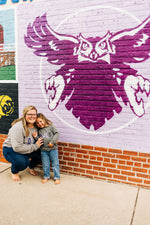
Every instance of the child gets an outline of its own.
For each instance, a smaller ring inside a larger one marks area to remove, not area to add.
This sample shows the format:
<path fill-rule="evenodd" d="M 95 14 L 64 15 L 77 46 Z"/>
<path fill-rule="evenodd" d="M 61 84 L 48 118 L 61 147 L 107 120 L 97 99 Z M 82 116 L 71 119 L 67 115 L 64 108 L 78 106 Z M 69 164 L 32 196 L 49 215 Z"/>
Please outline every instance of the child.
<path fill-rule="evenodd" d="M 43 138 L 43 144 L 40 149 L 41 150 L 41 154 L 43 170 L 44 174 L 43 178 L 41 182 L 44 184 L 50 179 L 50 160 L 52 164 L 53 173 L 54 171 L 54 176 L 55 184 L 59 184 L 60 183 L 59 164 L 58 155 L 58 151 L 57 142 L 59 134 L 57 130 L 50 120 L 47 119 L 42 113 L 38 113 L 36 123 L 39 128 L 39 136 Z M 38 137 L 37 133 L 35 132 L 33 135 L 36 140 Z"/>

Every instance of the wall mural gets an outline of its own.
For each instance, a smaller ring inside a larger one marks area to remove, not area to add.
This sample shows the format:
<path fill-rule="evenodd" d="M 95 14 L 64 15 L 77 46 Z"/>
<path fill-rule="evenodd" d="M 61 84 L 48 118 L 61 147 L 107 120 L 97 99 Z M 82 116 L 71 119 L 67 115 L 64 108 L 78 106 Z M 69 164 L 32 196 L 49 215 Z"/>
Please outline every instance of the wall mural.
<path fill-rule="evenodd" d="M 0 80 L 16 80 L 16 77 L 15 72 L 16 74 L 15 67 L 15 16 L 14 11 L 15 10 L 12 9 L 8 10 L 0 11 L 0 17 L 1 15 L 0 24 Z"/>
<path fill-rule="evenodd" d="M 18 116 L 18 85 L 16 79 L 15 58 L 15 12 L 12 8 L 8 10 L 0 11 L 0 65 L 0 133 L 3 134 L 7 134 L 13 120 L 17 118 Z"/>
<path fill-rule="evenodd" d="M 25 105 L 32 104 L 36 106 L 39 112 L 43 112 L 50 120 L 54 122 L 60 133 L 60 141 L 89 145 L 147 152 L 150 146 L 149 140 L 150 112 L 150 24 L 149 4 L 144 0 L 135 0 L 135 5 L 130 1 L 124 2 L 123 6 L 121 1 L 114 1 L 112 6 L 110 0 L 92 1 L 80 2 L 65 0 L 58 0 L 57 4 L 52 1 L 45 1 L 22 6 L 18 6 L 17 13 L 18 27 L 17 46 L 19 87 L 19 108 L 20 116 Z M 28 14 L 28 18 L 23 16 Z"/>
<path fill-rule="evenodd" d="M 6 95 L 2 95 L 1 97 L 0 95 L 0 120 L 2 116 L 9 116 L 13 113 L 14 109 L 14 103 L 10 97 Z"/>
<path fill-rule="evenodd" d="M 38 56 L 47 58 L 48 63 L 56 65 L 61 65 L 59 69 L 55 71 L 55 74 L 50 74 L 49 78 L 45 80 L 45 90 L 46 94 L 49 94 L 49 101 L 48 106 L 51 111 L 55 110 L 58 105 L 65 101 L 66 101 L 65 105 L 66 109 L 71 111 L 75 118 L 79 118 L 80 123 L 88 130 L 92 125 L 95 131 L 105 125 L 105 121 L 113 118 L 115 111 L 118 115 L 122 110 L 122 106 L 119 99 L 126 105 L 129 105 L 133 113 L 138 117 L 142 117 L 145 113 L 145 105 L 150 92 L 150 81 L 142 76 L 136 69 L 132 68 L 131 63 L 142 63 L 150 57 L 150 17 L 147 18 L 136 27 L 122 30 L 115 33 L 112 33 L 108 30 L 104 36 L 90 37 L 86 38 L 81 32 L 78 36 L 74 36 L 67 34 L 57 33 L 47 22 L 46 13 L 44 15 L 40 17 L 36 17 L 32 25 L 30 23 L 27 28 L 27 33 L 24 38 L 25 44 L 30 48 L 34 49 L 34 54 Z"/>
<path fill-rule="evenodd" d="M 0 5 L 6 5 L 10 4 L 10 2 L 6 0 L 0 0 Z M 11 0 L 11 2 L 17 4 L 15 3 L 20 3 L 22 1 L 16 0 Z M 34 0 L 29 0 L 29 2 L 32 2 Z M 23 0 L 23 2 L 26 1 L 28 0 Z"/>
<path fill-rule="evenodd" d="M 0 83 L 0 133 L 3 134 L 7 134 L 12 122 L 13 122 L 14 119 L 18 118 L 18 84 L 5 83 Z"/>

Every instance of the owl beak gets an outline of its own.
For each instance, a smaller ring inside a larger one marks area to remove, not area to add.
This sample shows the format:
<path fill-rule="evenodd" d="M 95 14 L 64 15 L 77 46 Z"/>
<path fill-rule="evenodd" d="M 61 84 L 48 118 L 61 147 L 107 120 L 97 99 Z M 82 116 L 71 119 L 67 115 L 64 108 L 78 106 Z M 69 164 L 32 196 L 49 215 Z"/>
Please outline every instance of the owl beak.
<path fill-rule="evenodd" d="M 98 54 L 94 51 L 90 54 L 90 58 L 93 60 L 96 60 L 98 56 Z"/>

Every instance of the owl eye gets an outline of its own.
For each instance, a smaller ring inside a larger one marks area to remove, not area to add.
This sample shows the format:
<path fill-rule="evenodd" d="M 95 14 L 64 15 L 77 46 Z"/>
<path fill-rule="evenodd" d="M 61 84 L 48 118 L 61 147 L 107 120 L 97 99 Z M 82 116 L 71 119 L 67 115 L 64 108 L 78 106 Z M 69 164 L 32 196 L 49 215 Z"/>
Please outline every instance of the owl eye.
<path fill-rule="evenodd" d="M 88 50 L 86 49 L 90 46 L 86 43 L 83 43 L 82 46 L 82 50 Z"/>
<path fill-rule="evenodd" d="M 103 43 L 100 43 L 100 48 L 103 49 L 106 47 L 106 43 L 105 42 L 101 42 Z"/>

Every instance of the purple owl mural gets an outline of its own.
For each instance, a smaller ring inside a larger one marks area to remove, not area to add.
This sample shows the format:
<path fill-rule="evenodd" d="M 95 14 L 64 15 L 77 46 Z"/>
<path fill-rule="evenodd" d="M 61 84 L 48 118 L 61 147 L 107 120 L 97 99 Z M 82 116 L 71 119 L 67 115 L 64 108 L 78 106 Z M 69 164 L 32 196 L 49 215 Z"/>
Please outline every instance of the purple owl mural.
<path fill-rule="evenodd" d="M 96 130 L 103 126 L 106 120 L 113 118 L 115 112 L 119 114 L 122 109 L 121 103 L 128 105 L 136 116 L 140 117 L 144 115 L 145 111 L 145 105 L 142 97 L 138 98 L 138 93 L 145 94 L 147 98 L 150 93 L 150 81 L 146 79 L 136 70 L 131 67 L 131 63 L 140 63 L 146 60 L 150 57 L 150 17 L 134 28 L 123 30 L 115 33 L 107 32 L 105 36 L 101 37 L 91 37 L 85 38 L 81 33 L 76 37 L 55 32 L 47 23 L 46 14 L 41 17 L 37 17 L 33 23 L 28 25 L 27 32 L 24 38 L 26 45 L 30 48 L 34 49 L 34 53 L 38 56 L 47 58 L 48 63 L 60 65 L 60 68 L 45 81 L 45 89 L 46 93 L 49 93 L 49 109 L 53 111 L 60 104 L 65 100 L 65 106 L 67 110 L 71 110 L 72 113 L 77 119 L 78 117 L 81 124 L 89 130 L 92 125 L 95 131 Z"/>

